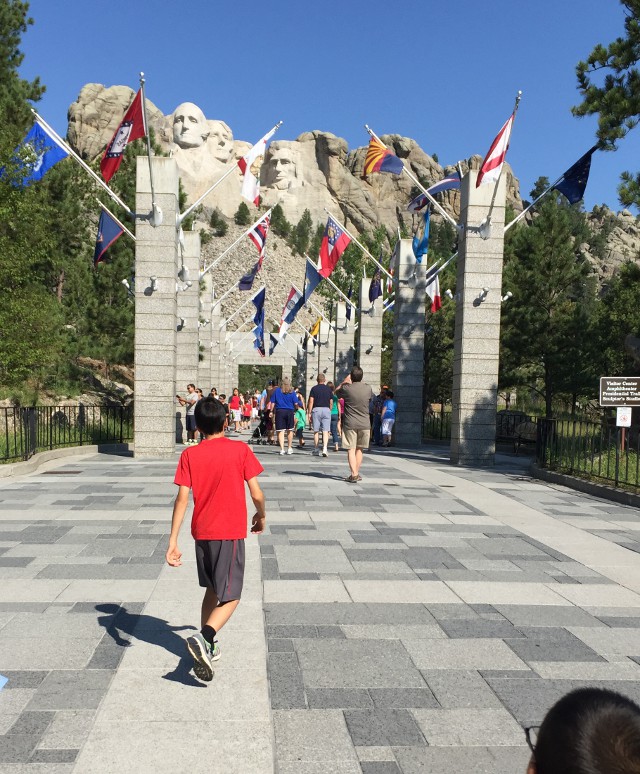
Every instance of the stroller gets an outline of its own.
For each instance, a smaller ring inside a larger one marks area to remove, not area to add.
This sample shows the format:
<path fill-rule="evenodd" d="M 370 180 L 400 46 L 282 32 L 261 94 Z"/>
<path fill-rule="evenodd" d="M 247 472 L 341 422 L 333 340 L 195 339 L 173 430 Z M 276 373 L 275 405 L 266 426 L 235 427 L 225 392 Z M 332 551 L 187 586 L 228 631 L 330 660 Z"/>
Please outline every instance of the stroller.
<path fill-rule="evenodd" d="M 267 443 L 269 417 L 268 412 L 263 412 L 258 425 L 253 432 L 251 437 L 249 443 L 260 445 L 266 445 Z"/>

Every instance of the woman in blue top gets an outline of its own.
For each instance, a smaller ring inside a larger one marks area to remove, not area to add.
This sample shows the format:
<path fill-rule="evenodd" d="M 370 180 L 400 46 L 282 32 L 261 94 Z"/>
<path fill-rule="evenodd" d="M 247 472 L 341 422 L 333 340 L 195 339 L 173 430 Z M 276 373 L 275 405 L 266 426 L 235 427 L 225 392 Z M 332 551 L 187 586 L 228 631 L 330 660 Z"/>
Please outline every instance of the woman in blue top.
<path fill-rule="evenodd" d="M 293 434 L 295 422 L 294 416 L 296 408 L 300 405 L 299 399 L 295 391 L 292 386 L 289 378 L 285 377 L 282 382 L 281 386 L 276 388 L 271 397 L 274 406 L 275 420 L 275 425 L 278 441 L 280 448 L 280 455 L 293 454 L 292 447 Z M 287 434 L 288 448 L 286 453 L 284 449 L 284 437 L 285 431 Z"/>
<path fill-rule="evenodd" d="M 381 424 L 382 446 L 387 447 L 390 445 L 393 427 L 396 417 L 397 404 L 394 399 L 394 395 L 393 391 L 389 390 L 386 393 L 386 398 L 383 404 L 381 415 Z"/>

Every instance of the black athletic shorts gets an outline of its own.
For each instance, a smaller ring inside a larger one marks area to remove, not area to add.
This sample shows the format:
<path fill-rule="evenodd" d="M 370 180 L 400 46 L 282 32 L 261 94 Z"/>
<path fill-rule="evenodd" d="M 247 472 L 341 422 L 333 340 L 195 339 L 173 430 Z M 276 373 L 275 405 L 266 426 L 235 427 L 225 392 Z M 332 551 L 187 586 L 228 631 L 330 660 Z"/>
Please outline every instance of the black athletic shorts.
<path fill-rule="evenodd" d="M 243 585 L 245 557 L 245 550 L 244 539 L 236 540 L 197 540 L 195 544 L 196 557 L 199 585 L 213 589 L 220 602 L 226 602 L 240 599 Z"/>
<path fill-rule="evenodd" d="M 186 415 L 186 427 L 187 431 L 196 431 L 196 424 L 195 415 Z"/>
<path fill-rule="evenodd" d="M 295 425 L 294 412 L 293 410 L 285 409 L 276 409 L 275 414 L 275 425 L 276 431 L 285 431 L 294 430 Z"/>

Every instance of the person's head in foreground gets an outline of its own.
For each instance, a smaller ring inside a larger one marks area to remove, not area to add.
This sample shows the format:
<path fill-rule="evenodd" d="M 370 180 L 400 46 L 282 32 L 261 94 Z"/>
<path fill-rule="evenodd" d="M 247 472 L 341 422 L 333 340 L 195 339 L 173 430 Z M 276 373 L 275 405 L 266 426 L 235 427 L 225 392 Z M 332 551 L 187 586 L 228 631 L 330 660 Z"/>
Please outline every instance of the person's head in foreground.
<path fill-rule="evenodd" d="M 207 437 L 222 434 L 226 417 L 226 412 L 224 407 L 221 402 L 210 396 L 205 397 L 196 403 L 195 414 L 196 426 L 201 433 Z"/>
<path fill-rule="evenodd" d="M 609 690 L 596 688 L 583 688 L 571 692 L 558 701 L 548 712 L 539 728 L 534 727 L 524 730 L 532 753 L 526 774 L 640 774 L 640 708 L 636 703 L 622 695 Z"/>

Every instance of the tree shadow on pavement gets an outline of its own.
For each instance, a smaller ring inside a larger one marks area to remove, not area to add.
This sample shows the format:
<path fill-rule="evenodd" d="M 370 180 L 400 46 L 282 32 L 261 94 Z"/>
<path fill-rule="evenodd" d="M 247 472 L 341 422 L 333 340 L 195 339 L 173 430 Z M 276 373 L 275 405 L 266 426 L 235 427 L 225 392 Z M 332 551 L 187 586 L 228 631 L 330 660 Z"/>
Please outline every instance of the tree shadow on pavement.
<path fill-rule="evenodd" d="M 194 626 L 173 626 L 163 619 L 130 611 L 125 606 L 114 603 L 95 604 L 96 611 L 104 614 L 98 618 L 98 623 L 103 626 L 118 648 L 130 647 L 132 638 L 163 648 L 176 656 L 179 660 L 174 670 L 163 675 L 163 679 L 177 682 L 194 687 L 206 687 L 191 674 L 192 658 L 187 651 L 184 638 L 178 635 L 177 631 L 196 630 Z"/>

